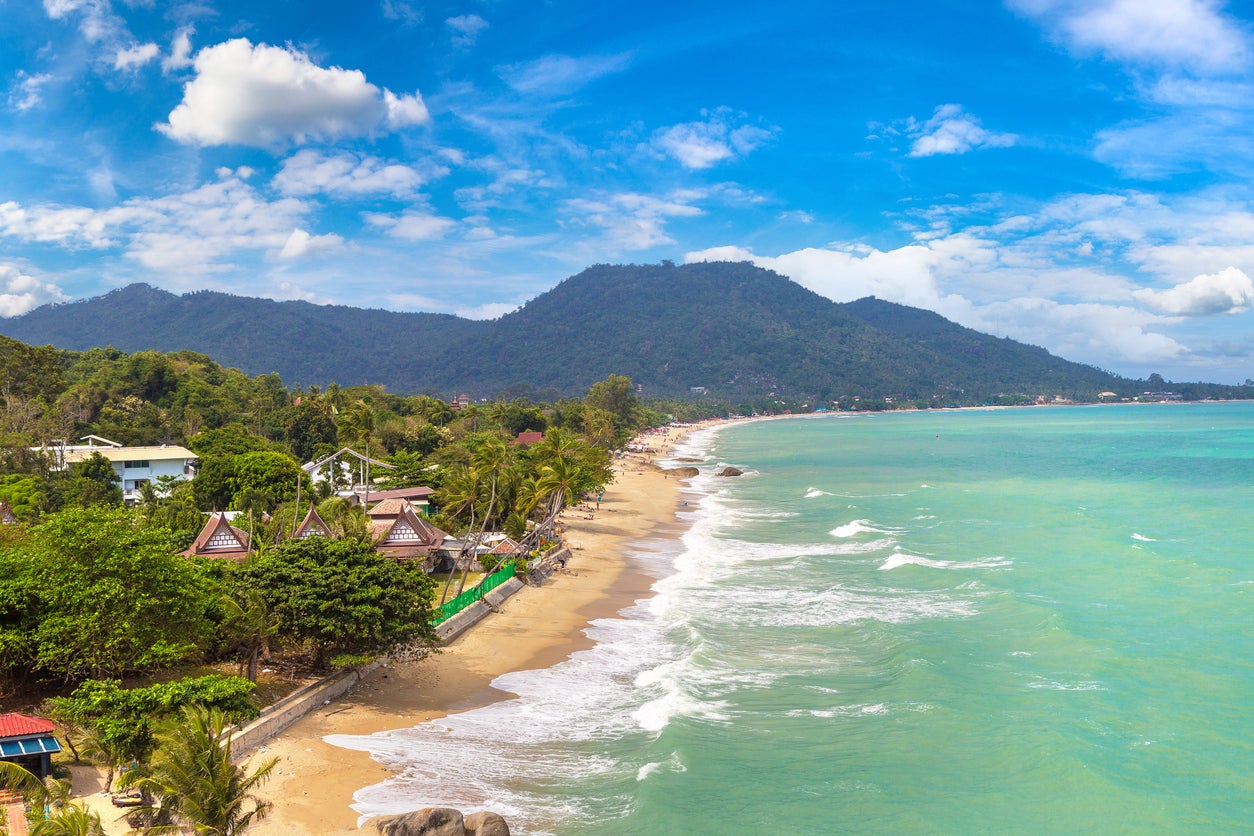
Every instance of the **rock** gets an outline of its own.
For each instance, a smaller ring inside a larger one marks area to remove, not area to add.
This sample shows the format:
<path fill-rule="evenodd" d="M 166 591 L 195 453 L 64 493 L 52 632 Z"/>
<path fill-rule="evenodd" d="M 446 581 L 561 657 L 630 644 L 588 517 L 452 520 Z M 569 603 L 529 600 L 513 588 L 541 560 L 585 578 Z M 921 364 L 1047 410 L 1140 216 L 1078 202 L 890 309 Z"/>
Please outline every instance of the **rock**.
<path fill-rule="evenodd" d="M 678 468 L 672 468 L 667 471 L 668 473 L 672 473 L 681 478 L 689 478 L 698 476 L 700 473 L 699 469 L 695 467 L 680 467 Z"/>
<path fill-rule="evenodd" d="M 500 815 L 486 811 L 471 814 L 465 818 L 465 827 L 467 836 L 511 836 L 507 823 Z"/>
<path fill-rule="evenodd" d="M 376 829 L 383 836 L 510 836 L 508 825 L 500 815 L 490 812 L 478 812 L 464 818 L 460 811 L 450 808 L 425 808 L 401 815 L 381 818 L 376 822 Z"/>
<path fill-rule="evenodd" d="M 716 475 L 727 477 L 742 476 L 744 472 L 734 467 L 726 467 Z"/>
<path fill-rule="evenodd" d="M 680 457 L 673 460 L 678 462 L 691 463 L 698 463 L 704 460 L 700 458 L 686 457 Z"/>
<path fill-rule="evenodd" d="M 384 836 L 466 836 L 465 824 L 461 812 L 452 808 L 425 808 L 398 816 L 383 818 L 376 823 L 377 831 Z"/>

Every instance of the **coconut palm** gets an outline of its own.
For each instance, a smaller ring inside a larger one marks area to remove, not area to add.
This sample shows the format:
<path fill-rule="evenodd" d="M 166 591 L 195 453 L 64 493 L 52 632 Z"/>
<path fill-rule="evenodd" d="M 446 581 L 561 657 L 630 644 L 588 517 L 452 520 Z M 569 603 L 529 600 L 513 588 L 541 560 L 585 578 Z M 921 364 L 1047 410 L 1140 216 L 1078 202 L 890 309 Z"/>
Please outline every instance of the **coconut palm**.
<path fill-rule="evenodd" d="M 226 720 L 221 711 L 190 705 L 181 712 L 178 722 L 160 733 L 152 763 L 141 773 L 130 773 L 123 780 L 124 784 L 138 789 L 153 801 L 135 810 L 144 823 L 137 831 L 146 834 L 183 833 L 189 830 L 199 836 L 230 836 L 246 829 L 252 821 L 263 818 L 270 805 L 256 798 L 253 792 L 268 779 L 278 759 L 271 759 L 250 774 L 232 761 Z"/>
<path fill-rule="evenodd" d="M 107 836 L 99 813 L 90 810 L 80 803 L 64 804 L 44 820 L 35 824 L 31 830 L 31 836 Z"/>

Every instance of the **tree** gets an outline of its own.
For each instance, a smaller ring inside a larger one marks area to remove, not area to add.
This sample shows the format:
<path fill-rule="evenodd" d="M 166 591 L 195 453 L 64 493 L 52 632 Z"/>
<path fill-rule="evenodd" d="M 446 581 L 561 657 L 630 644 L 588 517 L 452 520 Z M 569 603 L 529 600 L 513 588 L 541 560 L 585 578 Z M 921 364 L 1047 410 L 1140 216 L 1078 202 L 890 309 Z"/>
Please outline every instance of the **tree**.
<path fill-rule="evenodd" d="M 242 832 L 254 821 L 264 817 L 270 805 L 254 796 L 255 790 L 269 778 L 278 759 L 269 759 L 251 774 L 233 762 L 230 751 L 231 734 L 227 731 L 227 720 L 221 712 L 193 706 L 183 710 L 177 723 L 158 735 L 156 752 L 150 765 L 141 773 L 133 773 L 124 779 L 124 784 L 138 789 L 152 799 L 152 803 L 135 810 L 145 822 L 138 832 L 150 834 L 192 831 L 200 836 L 229 836 Z"/>
<path fill-rule="evenodd" d="M 286 454 L 269 451 L 259 451 L 236 456 L 233 462 L 234 471 L 232 505 L 242 510 L 246 504 L 245 499 L 251 497 L 254 504 L 260 503 L 265 511 L 271 511 L 278 503 L 295 499 L 298 481 L 302 491 L 309 491 L 311 486 L 309 479 L 296 460 Z"/>
<path fill-rule="evenodd" d="M 616 433 L 616 441 L 625 440 L 628 435 L 640 426 L 642 415 L 633 384 L 630 378 L 612 373 L 609 377 L 592 385 L 584 400 L 586 407 L 605 411 L 611 416 Z"/>
<path fill-rule="evenodd" d="M 25 631 L 33 667 L 66 680 L 154 669 L 181 661 L 206 644 L 213 630 L 206 613 L 215 596 L 212 582 L 200 563 L 179 557 L 172 548 L 169 530 L 144 524 L 126 509 L 97 506 L 70 508 L 46 517 L 12 552 L 12 567 L 24 589 L 22 610 L 0 619 L 0 631 L 7 625 Z"/>
<path fill-rule="evenodd" d="M 82 506 L 99 504 L 112 505 L 122 505 L 123 495 L 119 484 L 120 480 L 111 462 L 99 453 L 94 453 L 83 461 L 75 464 L 71 468 L 71 477 L 64 490 L 65 504 Z"/>
<path fill-rule="evenodd" d="M 286 409 L 283 424 L 283 428 L 289 444 L 295 457 L 300 461 L 309 461 L 314 458 L 316 449 L 321 445 L 335 444 L 336 438 L 336 427 L 328 411 L 318 399 L 312 397 Z"/>
<path fill-rule="evenodd" d="M 384 652 L 410 642 L 432 640 L 433 634 L 429 623 L 431 594 L 434 584 L 417 563 L 397 561 L 379 556 L 368 543 L 316 537 L 285 542 L 261 554 L 241 569 L 237 577 L 240 594 L 256 591 L 276 620 L 278 636 L 310 644 L 315 654 L 315 666 L 322 667 L 331 648 L 354 654 L 370 651 Z"/>

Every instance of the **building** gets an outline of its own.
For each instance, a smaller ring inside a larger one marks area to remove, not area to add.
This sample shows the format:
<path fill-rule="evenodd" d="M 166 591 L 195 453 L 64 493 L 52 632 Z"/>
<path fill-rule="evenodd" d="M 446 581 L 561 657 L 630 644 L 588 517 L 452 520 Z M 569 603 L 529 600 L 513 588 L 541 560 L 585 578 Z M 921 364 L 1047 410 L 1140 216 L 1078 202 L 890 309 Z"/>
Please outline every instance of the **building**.
<path fill-rule="evenodd" d="M 214 511 L 190 547 L 181 553 L 184 556 L 196 556 L 229 559 L 240 561 L 246 558 L 250 550 L 251 538 L 248 533 L 231 525 L 226 512 Z"/>
<path fill-rule="evenodd" d="M 51 772 L 51 755 L 63 749 L 53 734 L 55 727 L 52 722 L 43 718 L 15 713 L 0 714 L 0 760 L 16 763 L 41 778 L 45 777 Z"/>
<path fill-rule="evenodd" d="M 80 439 L 80 444 L 70 445 L 59 439 L 35 450 L 51 457 L 53 470 L 64 470 L 99 453 L 111 463 L 118 477 L 124 500 L 128 505 L 139 501 L 144 484 L 155 483 L 163 477 L 181 480 L 192 480 L 195 475 L 196 454 L 185 448 L 175 445 L 124 446 L 116 442 L 96 436 L 89 435 Z"/>
<path fill-rule="evenodd" d="M 408 501 L 401 499 L 390 499 L 378 503 L 366 512 L 375 548 L 379 554 L 394 558 L 423 561 L 425 570 L 430 571 L 434 565 L 436 552 L 441 549 L 448 535 L 425 520 Z"/>

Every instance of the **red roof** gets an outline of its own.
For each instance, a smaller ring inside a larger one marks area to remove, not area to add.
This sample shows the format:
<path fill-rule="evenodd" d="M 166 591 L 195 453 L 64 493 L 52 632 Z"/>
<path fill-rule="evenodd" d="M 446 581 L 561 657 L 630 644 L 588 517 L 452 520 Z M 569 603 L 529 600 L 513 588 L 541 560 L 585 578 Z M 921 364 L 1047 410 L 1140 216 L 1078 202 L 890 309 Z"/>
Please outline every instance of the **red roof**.
<path fill-rule="evenodd" d="M 527 447 L 543 440 L 543 432 L 539 431 L 525 431 L 519 433 L 512 443 L 519 446 Z"/>
<path fill-rule="evenodd" d="M 17 737 L 29 735 L 50 734 L 55 730 L 55 724 L 43 718 L 13 713 L 0 714 L 0 737 Z"/>

